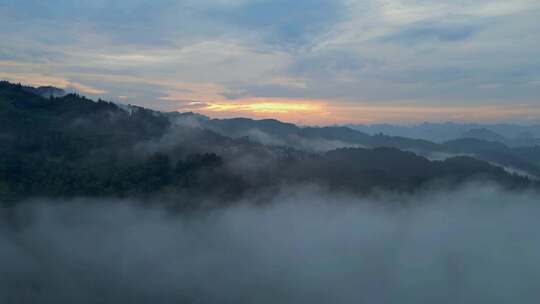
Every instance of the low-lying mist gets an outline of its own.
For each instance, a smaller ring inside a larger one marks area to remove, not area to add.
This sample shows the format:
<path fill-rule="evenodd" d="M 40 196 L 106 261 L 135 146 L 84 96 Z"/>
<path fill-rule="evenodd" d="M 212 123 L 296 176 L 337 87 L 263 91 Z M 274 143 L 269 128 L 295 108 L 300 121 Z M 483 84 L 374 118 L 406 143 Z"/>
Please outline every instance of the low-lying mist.
<path fill-rule="evenodd" d="M 136 202 L 79 200 L 61 201 L 32 200 L 4 213 L 0 233 L 0 303 L 514 303 L 537 303 L 540 299 L 540 247 L 539 196 L 504 192 L 492 186 L 475 184 L 453 192 L 435 191 L 415 197 L 392 197 L 382 200 L 359 199 L 310 188 L 285 189 L 268 204 L 255 206 L 248 200 L 231 207 L 181 215 L 160 207 L 149 207 Z"/>

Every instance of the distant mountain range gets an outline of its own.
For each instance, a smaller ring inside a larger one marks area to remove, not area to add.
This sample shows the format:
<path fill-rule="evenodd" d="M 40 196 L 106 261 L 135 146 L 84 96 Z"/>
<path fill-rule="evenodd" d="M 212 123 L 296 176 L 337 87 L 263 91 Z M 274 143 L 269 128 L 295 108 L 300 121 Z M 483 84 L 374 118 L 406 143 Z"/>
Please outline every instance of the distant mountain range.
<path fill-rule="evenodd" d="M 246 193 L 271 193 L 282 184 L 314 184 L 342 191 L 367 194 L 377 189 L 402 192 L 418 191 L 433 184 L 452 186 L 476 179 L 492 181 L 508 188 L 539 187 L 536 177 L 540 175 L 540 146 L 510 147 L 502 143 L 469 137 L 438 143 L 425 140 L 379 134 L 373 135 L 344 126 L 324 127 L 301 127 L 271 119 L 257 120 L 244 118 L 214 119 L 195 113 L 166 113 L 133 106 L 122 106 L 101 100 L 93 101 L 73 93 L 56 97 L 54 88 L 36 89 L 0 81 L 0 201 L 13 203 L 29 197 L 118 196 L 122 197 L 175 194 L 182 193 L 185 206 L 193 206 L 203 197 L 218 196 L 221 202 L 237 200 Z M 467 136 L 499 138 L 490 132 L 474 129 Z"/>
<path fill-rule="evenodd" d="M 347 147 L 361 147 L 366 148 L 391 147 L 407 151 L 411 151 L 431 159 L 442 159 L 453 156 L 471 156 L 503 166 L 513 170 L 520 170 L 534 176 L 540 176 L 540 147 L 529 144 L 521 147 L 508 146 L 500 141 L 504 137 L 486 129 L 472 129 L 464 133 L 459 138 L 439 143 L 432 142 L 427 140 L 387 135 L 380 133 L 372 135 L 346 127 L 337 126 L 331 127 L 300 127 L 289 123 L 285 123 L 275 120 L 256 120 L 244 118 L 224 119 L 212 119 L 195 113 L 168 113 L 175 123 L 180 124 L 200 127 L 233 138 L 245 138 L 258 143 L 268 145 L 285 146 L 297 149 L 315 152 L 326 151 Z"/>
<path fill-rule="evenodd" d="M 394 136 L 400 136 L 412 138 L 422 139 L 439 143 L 462 138 L 472 138 L 484 140 L 500 142 L 510 146 L 529 146 L 540 145 L 540 125 L 490 124 L 463 124 L 447 122 L 448 123 L 426 123 L 408 126 L 404 125 L 379 124 L 365 125 L 357 125 L 351 124 L 346 126 L 359 131 L 369 134 L 376 134 L 381 133 Z"/>

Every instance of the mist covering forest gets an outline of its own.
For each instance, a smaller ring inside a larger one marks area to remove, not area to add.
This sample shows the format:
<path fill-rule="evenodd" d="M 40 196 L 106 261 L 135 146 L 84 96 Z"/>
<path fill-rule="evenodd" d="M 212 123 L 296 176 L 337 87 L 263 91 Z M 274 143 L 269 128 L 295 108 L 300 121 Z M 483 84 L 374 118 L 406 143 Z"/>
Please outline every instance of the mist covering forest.
<path fill-rule="evenodd" d="M 533 139 L 519 143 L 520 134 L 499 136 L 476 125 L 446 140 L 432 141 L 425 137 L 362 131 L 360 126 L 302 127 L 274 120 L 216 119 L 193 113 L 167 113 L 64 93 L 54 88 L 35 88 L 0 81 L 0 303 L 448 303 L 537 303 L 540 298 L 540 240 L 538 235 L 540 148 Z M 536 138 L 532 128 L 528 138 Z"/>

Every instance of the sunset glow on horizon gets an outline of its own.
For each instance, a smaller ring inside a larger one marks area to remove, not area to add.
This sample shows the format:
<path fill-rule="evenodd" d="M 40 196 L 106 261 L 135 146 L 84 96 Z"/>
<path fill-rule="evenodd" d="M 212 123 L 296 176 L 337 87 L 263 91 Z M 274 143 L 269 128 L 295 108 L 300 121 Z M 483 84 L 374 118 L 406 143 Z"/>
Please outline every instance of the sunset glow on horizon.
<path fill-rule="evenodd" d="M 0 48 L 0 79 L 32 85 L 51 85 L 80 93 L 94 99 L 100 98 L 165 111 L 192 111 L 215 117 L 273 118 L 306 124 L 374 123 L 411 123 L 429 121 L 484 121 L 489 122 L 540 123 L 540 32 L 538 26 L 540 2 L 532 0 L 456 1 L 370 0 L 227 1 L 155 0 L 149 4 L 142 1 L 62 1 L 54 4 L 44 1 L 10 1 L 0 9 L 0 37 L 3 42 Z"/>
<path fill-rule="evenodd" d="M 540 116 L 540 109 L 532 105 L 516 105 L 512 106 L 498 105 L 474 106 L 430 106 L 409 104 L 378 106 L 367 103 L 355 105 L 338 105 L 334 102 L 283 99 L 247 99 L 240 101 L 209 103 L 194 102 L 188 104 L 187 107 L 175 109 L 180 112 L 196 112 L 215 118 L 249 117 L 257 119 L 275 118 L 283 121 L 308 125 L 327 125 L 353 123 L 368 124 L 390 122 L 409 124 L 419 123 L 427 121 L 440 122 L 452 121 L 459 122 L 466 122 L 473 121 L 491 123 L 506 120 L 518 119 L 522 117 L 530 117 L 530 121 L 534 123 L 534 118 Z"/>
<path fill-rule="evenodd" d="M 233 103 L 227 104 L 210 104 L 203 110 L 220 112 L 225 111 L 245 111 L 249 113 L 266 113 L 270 114 L 283 113 L 299 113 L 304 112 L 309 113 L 315 111 L 320 110 L 320 106 L 315 104 L 301 103 L 290 103 L 268 102 L 260 102 L 262 103 L 242 104 L 237 104 Z"/>

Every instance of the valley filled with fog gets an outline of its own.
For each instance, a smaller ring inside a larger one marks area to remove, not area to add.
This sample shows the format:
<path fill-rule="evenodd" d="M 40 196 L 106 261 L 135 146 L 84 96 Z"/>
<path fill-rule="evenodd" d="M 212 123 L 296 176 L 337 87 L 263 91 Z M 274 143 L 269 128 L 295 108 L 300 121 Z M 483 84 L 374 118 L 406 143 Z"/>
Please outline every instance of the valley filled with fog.
<path fill-rule="evenodd" d="M 509 193 L 494 185 L 470 184 L 452 192 L 436 190 L 413 196 L 393 196 L 371 199 L 324 191 L 316 187 L 284 188 L 264 205 L 255 205 L 249 198 L 231 206 L 203 212 L 178 213 L 159 205 L 150 206 L 134 200 L 86 199 L 60 200 L 31 200 L 3 213 L 0 231 L 0 272 L 0 301 L 7 303 L 149 303 L 231 303 L 246 302 L 269 303 L 356 303 L 365 301 L 383 303 L 510 303 L 519 295 L 519 303 L 535 303 L 539 296 L 540 268 L 540 245 L 537 216 L 540 211 L 537 193 Z"/>

